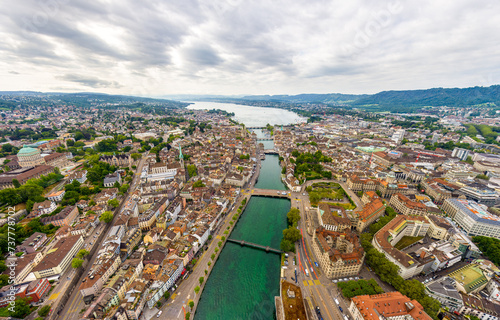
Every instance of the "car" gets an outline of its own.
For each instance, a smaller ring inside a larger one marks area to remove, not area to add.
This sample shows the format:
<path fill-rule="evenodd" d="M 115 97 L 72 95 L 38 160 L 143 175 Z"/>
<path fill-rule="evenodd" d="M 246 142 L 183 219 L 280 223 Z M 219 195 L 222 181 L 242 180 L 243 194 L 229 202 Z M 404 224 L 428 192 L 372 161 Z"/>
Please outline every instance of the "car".
<path fill-rule="evenodd" d="M 341 312 L 343 312 L 343 310 L 339 305 L 338 307 Z"/>
<path fill-rule="evenodd" d="M 305 196 L 307 194 L 304 193 L 301 195 Z"/>
<path fill-rule="evenodd" d="M 319 267 L 319 264 L 316 262 L 314 262 L 315 266 L 318 267 Z"/>
<path fill-rule="evenodd" d="M 359 280 L 359 277 L 356 277 L 353 279 L 358 280 Z"/>
<path fill-rule="evenodd" d="M 337 283 L 338 282 L 335 278 L 333 281 L 332 279 L 333 283 Z"/>
<path fill-rule="evenodd" d="M 280 194 L 279 190 L 278 192 L 277 190 L 277 194 Z"/>
<path fill-rule="evenodd" d="M 345 281 L 348 281 L 348 279 L 346 278 L 342 279 Z"/>
<path fill-rule="evenodd" d="M 351 281 L 355 279 L 353 277 L 349 277 L 349 281 L 350 279 Z"/>
<path fill-rule="evenodd" d="M 162 312 L 161 310 L 157 313 L 156 317 L 159 318 L 161 316 Z"/>

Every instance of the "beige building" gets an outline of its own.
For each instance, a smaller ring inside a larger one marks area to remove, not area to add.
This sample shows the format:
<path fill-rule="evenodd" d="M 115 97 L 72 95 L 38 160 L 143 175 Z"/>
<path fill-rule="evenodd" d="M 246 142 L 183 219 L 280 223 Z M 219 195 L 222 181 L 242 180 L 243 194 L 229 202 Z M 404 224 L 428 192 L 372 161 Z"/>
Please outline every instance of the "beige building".
<path fill-rule="evenodd" d="M 44 278 L 63 273 L 70 265 L 73 258 L 83 246 L 84 242 L 83 238 L 79 234 L 78 235 L 65 237 L 59 240 L 46 255 L 43 259 L 33 270 L 33 272 L 36 278 Z"/>
<path fill-rule="evenodd" d="M 365 206 L 362 210 L 354 213 L 356 216 L 357 221 L 356 223 L 356 227 L 359 232 L 361 232 L 373 222 L 380 217 L 384 215 L 386 207 L 380 198 L 377 198 L 365 205 Z"/>
<path fill-rule="evenodd" d="M 419 202 L 413 201 L 404 195 L 399 193 L 395 193 L 391 198 L 389 202 L 396 211 L 402 214 L 407 215 L 427 215 L 427 207 L 423 204 Z"/>
<path fill-rule="evenodd" d="M 40 152 L 38 149 L 33 148 L 25 146 L 19 150 L 19 151 L 17 155 L 18 159 L 18 162 L 21 167 L 30 167 L 40 165 L 44 165 L 46 164 L 44 158 L 41 157 Z"/>
<path fill-rule="evenodd" d="M 426 235 L 430 227 L 430 223 L 427 217 L 423 216 L 412 216 L 398 215 L 375 234 L 372 241 L 373 246 L 380 252 L 384 253 L 387 259 L 399 267 L 398 274 L 405 279 L 412 277 L 420 273 L 427 264 L 433 262 L 434 258 L 429 257 L 424 261 L 418 261 L 409 255 L 393 247 L 405 236 L 416 237 L 422 237 Z"/>
<path fill-rule="evenodd" d="M 359 274 L 363 263 L 365 254 L 357 236 L 351 232 L 340 232 L 328 231 L 322 228 L 318 228 L 314 233 L 313 238 L 312 248 L 325 275 L 330 279 L 340 277 L 355 275 Z"/>
<path fill-rule="evenodd" d="M 44 157 L 44 160 L 46 164 L 54 167 L 63 168 L 67 166 L 69 162 L 65 154 L 59 153 L 53 153 Z"/>
<path fill-rule="evenodd" d="M 451 236 L 448 232 L 452 226 L 451 225 L 445 218 L 439 216 L 433 215 L 428 215 L 427 217 L 429 218 L 430 226 L 428 231 L 428 235 L 432 238 L 440 240 L 443 239 L 447 239 Z"/>

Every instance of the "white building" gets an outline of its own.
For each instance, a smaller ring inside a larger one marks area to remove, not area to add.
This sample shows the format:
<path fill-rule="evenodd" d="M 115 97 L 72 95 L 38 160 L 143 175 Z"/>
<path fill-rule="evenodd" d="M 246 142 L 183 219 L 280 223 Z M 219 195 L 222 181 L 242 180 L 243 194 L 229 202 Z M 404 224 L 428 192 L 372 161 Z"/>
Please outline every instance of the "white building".
<path fill-rule="evenodd" d="M 458 158 L 463 161 L 466 160 L 469 155 L 470 151 L 470 150 L 459 148 L 454 148 L 453 152 L 452 153 L 452 157 Z"/>
<path fill-rule="evenodd" d="M 499 217 L 488 212 L 485 206 L 478 204 L 474 201 L 454 198 L 450 198 L 445 201 L 442 208 L 469 236 L 485 236 L 500 239 L 500 217 Z"/>

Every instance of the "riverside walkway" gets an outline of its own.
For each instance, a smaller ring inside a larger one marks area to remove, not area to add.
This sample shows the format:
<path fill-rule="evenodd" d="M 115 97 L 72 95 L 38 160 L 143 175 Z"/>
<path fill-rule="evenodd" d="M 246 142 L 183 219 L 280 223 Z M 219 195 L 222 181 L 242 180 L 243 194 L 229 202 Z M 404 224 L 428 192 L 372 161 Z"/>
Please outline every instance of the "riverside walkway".
<path fill-rule="evenodd" d="M 243 240 L 239 240 L 228 238 L 227 241 L 240 244 L 242 246 L 248 246 L 264 250 L 267 252 L 270 252 L 279 254 L 283 253 L 283 251 L 269 247 L 270 246 L 264 246 L 249 242 Z"/>

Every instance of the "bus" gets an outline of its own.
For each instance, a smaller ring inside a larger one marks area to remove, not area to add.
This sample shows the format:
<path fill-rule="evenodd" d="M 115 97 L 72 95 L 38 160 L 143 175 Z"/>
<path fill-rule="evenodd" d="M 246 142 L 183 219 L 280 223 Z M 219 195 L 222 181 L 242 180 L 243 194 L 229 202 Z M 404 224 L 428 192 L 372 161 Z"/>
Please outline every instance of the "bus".
<path fill-rule="evenodd" d="M 309 272 L 307 268 L 305 269 L 304 269 L 307 277 L 309 277 Z"/>

